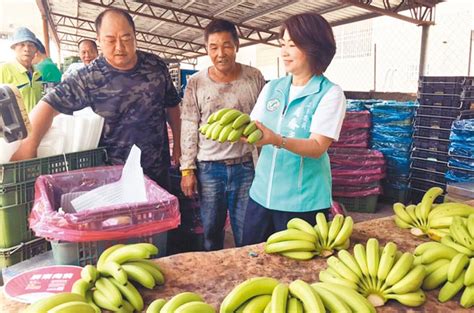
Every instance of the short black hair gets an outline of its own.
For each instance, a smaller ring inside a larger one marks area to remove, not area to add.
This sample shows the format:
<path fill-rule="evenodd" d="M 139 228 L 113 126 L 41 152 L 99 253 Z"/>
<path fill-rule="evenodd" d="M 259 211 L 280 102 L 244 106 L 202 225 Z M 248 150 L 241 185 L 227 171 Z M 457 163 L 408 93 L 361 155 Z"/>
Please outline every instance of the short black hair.
<path fill-rule="evenodd" d="M 312 74 L 322 75 L 331 62 L 336 52 L 336 44 L 332 29 L 329 23 L 321 15 L 314 13 L 303 13 L 291 17 L 284 21 L 280 28 L 279 37 L 283 38 L 285 31 L 288 31 L 289 36 L 298 48 L 302 50 L 306 55 L 310 64 Z"/>
<path fill-rule="evenodd" d="M 98 49 L 97 45 L 95 41 L 90 39 L 83 39 L 78 42 L 77 47 L 79 48 L 81 44 L 85 42 L 89 42 L 94 48 L 97 52 L 98 50 Z"/>
<path fill-rule="evenodd" d="M 134 33 L 135 33 L 136 29 L 135 28 L 135 24 L 130 14 L 124 10 L 116 8 L 109 8 L 100 13 L 97 17 L 95 21 L 95 26 L 97 34 L 98 34 L 102 24 L 102 21 L 105 15 L 112 12 L 116 13 L 125 17 L 128 22 L 132 28 Z"/>
<path fill-rule="evenodd" d="M 212 21 L 205 27 L 204 31 L 204 35 L 205 43 L 207 44 L 209 36 L 210 35 L 214 33 L 223 32 L 227 32 L 231 34 L 233 40 L 237 47 L 238 45 L 239 47 L 239 39 L 236 28 L 234 24 L 228 21 L 220 19 L 216 19 Z"/>

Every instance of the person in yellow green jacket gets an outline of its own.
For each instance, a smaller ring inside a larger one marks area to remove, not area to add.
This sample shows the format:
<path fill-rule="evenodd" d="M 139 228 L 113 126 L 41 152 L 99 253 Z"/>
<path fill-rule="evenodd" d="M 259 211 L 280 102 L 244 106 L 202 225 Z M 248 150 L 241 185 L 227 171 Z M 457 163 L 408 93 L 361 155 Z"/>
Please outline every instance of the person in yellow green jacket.
<path fill-rule="evenodd" d="M 21 94 L 27 111 L 30 112 L 41 98 L 43 89 L 42 84 L 42 77 L 41 73 L 33 68 L 32 62 L 39 47 L 38 40 L 34 34 L 27 27 L 21 27 L 16 29 L 13 35 L 11 45 L 11 49 L 13 49 L 15 54 L 15 60 L 4 64 L 0 65 L 0 83 L 5 84 L 13 84 L 18 88 Z"/>

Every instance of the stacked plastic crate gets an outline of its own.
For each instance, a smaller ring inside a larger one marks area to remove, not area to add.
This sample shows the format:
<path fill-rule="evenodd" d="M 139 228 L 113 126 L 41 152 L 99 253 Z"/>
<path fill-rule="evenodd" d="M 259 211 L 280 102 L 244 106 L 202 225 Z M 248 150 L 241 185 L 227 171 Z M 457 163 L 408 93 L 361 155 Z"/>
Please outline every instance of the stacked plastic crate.
<path fill-rule="evenodd" d="M 410 181 L 411 197 L 413 202 L 418 202 L 428 188 L 436 186 L 446 189 L 446 180 L 445 175 L 448 169 L 448 156 L 450 132 L 453 122 L 460 117 L 463 111 L 474 108 L 474 77 L 439 77 L 425 76 L 420 78 L 418 100 L 420 105 L 416 112 L 415 123 L 414 143 L 411 158 Z"/>
<path fill-rule="evenodd" d="M 383 196 L 385 200 L 392 202 L 406 202 L 408 195 L 408 190 L 410 163 L 410 150 L 412 145 L 413 125 L 413 120 L 417 106 L 415 102 L 384 101 L 374 104 L 370 109 L 372 116 L 372 127 L 371 148 L 382 152 L 385 158 L 387 166 L 387 173 L 386 177 L 383 181 Z"/>
<path fill-rule="evenodd" d="M 450 140 L 448 167 L 445 177 L 448 184 L 469 182 L 474 183 L 474 119 L 462 119 L 454 121 L 451 129 Z M 474 110 L 469 112 L 474 114 Z"/>
<path fill-rule="evenodd" d="M 367 149 L 369 143 L 371 119 L 370 112 L 363 107 L 353 106 L 349 105 L 342 128 L 339 140 L 333 144 L 329 150 L 333 183 L 332 189 L 333 198 L 344 205 L 348 211 L 375 212 L 378 196 L 381 191 L 380 180 L 385 176 L 385 162 L 381 153 L 377 151 Z"/>
<path fill-rule="evenodd" d="M 34 184 L 36 179 L 39 175 L 56 173 L 70 170 L 90 167 L 104 165 L 106 160 L 106 153 L 104 149 L 95 149 L 86 151 L 73 153 L 50 157 L 33 159 L 25 161 L 5 163 L 0 165 L 0 270 L 6 267 L 27 259 L 48 249 L 48 244 L 46 240 L 42 238 L 36 238 L 30 229 L 28 223 L 28 217 L 34 202 L 35 192 Z"/>

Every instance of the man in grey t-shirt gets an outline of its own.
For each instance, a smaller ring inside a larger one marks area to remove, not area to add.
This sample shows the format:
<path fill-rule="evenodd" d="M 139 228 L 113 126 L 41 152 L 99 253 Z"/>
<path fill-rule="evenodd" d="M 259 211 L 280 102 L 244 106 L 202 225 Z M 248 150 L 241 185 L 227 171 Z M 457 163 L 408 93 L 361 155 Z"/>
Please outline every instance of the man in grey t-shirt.
<path fill-rule="evenodd" d="M 198 132 L 198 128 L 207 121 L 210 114 L 222 108 L 234 108 L 246 113 L 250 113 L 265 82 L 261 73 L 257 69 L 235 62 L 239 44 L 236 28 L 232 23 L 222 20 L 214 20 L 205 29 L 205 38 L 208 54 L 214 65 L 193 75 L 188 82 L 183 99 L 181 116 L 182 122 L 181 140 L 182 156 L 180 161 L 182 174 L 181 189 L 188 198 L 199 192 L 202 219 L 204 230 L 204 250 L 215 250 L 223 248 L 224 232 L 227 210 L 229 211 L 236 247 L 241 245 L 243 222 L 248 199 L 249 189 L 254 177 L 252 154 L 253 147 L 245 143 L 220 143 L 207 139 Z"/>

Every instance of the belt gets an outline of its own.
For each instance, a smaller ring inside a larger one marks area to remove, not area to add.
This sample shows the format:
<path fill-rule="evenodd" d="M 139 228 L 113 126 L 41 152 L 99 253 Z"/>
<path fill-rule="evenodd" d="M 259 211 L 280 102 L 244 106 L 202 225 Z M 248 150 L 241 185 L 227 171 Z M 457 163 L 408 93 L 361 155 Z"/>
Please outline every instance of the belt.
<path fill-rule="evenodd" d="M 253 161 L 253 158 L 251 154 L 247 154 L 249 155 L 244 155 L 244 156 L 230 159 L 211 161 L 207 161 L 210 162 L 214 162 L 223 164 L 227 166 L 235 165 L 247 162 L 249 162 Z"/>

